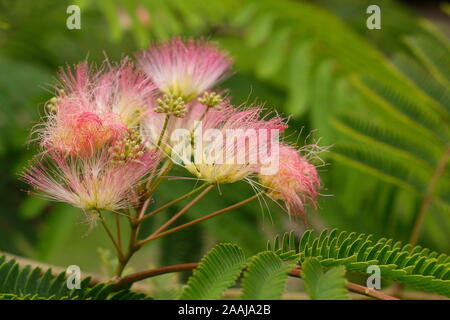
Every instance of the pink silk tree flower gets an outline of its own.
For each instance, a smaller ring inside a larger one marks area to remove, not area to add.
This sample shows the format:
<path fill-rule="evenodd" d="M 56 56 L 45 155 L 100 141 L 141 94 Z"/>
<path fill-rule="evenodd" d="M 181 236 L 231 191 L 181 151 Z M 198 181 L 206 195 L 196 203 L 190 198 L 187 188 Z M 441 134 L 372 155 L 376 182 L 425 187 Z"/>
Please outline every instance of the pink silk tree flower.
<path fill-rule="evenodd" d="M 74 156 L 66 156 L 59 152 L 49 151 L 35 164 L 26 170 L 22 176 L 24 181 L 36 189 L 36 193 L 47 199 L 67 203 L 75 207 L 81 208 L 85 213 L 102 210 L 115 211 L 126 208 L 134 203 L 136 196 L 136 186 L 143 181 L 145 176 L 156 167 L 159 162 L 159 156 L 154 152 L 146 152 L 136 144 L 130 148 L 130 140 L 124 139 L 123 142 L 108 148 L 104 148 L 95 154 L 87 158 L 82 158 Z"/>
<path fill-rule="evenodd" d="M 91 155 L 106 144 L 117 140 L 126 134 L 127 128 L 120 122 L 114 120 L 114 114 L 104 114 L 103 119 L 94 113 L 85 111 L 84 112 L 72 114 L 71 116 L 61 116 L 56 120 L 54 126 L 45 133 L 49 135 L 44 138 L 42 145 L 49 150 L 51 149 L 58 150 L 68 155 L 84 157 Z M 108 119 L 112 117 L 112 121 Z"/>
<path fill-rule="evenodd" d="M 271 149 L 278 145 L 279 135 L 287 126 L 281 117 L 277 116 L 270 118 L 261 116 L 263 109 L 258 107 L 252 107 L 245 109 L 239 109 L 230 105 L 220 110 L 216 110 L 207 113 L 200 125 L 196 128 L 192 139 L 186 139 L 187 143 L 175 146 L 172 152 L 172 159 L 183 166 L 200 180 L 218 184 L 231 183 L 248 178 L 260 170 L 261 166 L 266 166 L 274 153 Z"/>
<path fill-rule="evenodd" d="M 148 105 L 153 98 L 156 92 L 156 88 L 150 78 L 141 71 L 136 69 L 126 58 L 119 66 L 112 69 L 106 78 L 111 77 L 113 86 L 106 96 L 103 101 L 111 106 L 112 112 L 118 115 L 121 121 L 128 127 L 136 127 L 147 113 L 148 109 Z"/>
<path fill-rule="evenodd" d="M 259 176 L 261 185 L 266 188 L 266 194 L 274 200 L 280 200 L 285 202 L 287 213 L 295 215 L 302 215 L 305 210 L 305 203 L 310 203 L 315 209 L 320 188 L 320 180 L 315 166 L 308 162 L 306 158 L 300 155 L 300 151 L 293 147 L 285 145 L 280 145 L 279 154 L 279 166 L 278 171 L 274 174 L 269 175 L 261 174 Z"/>
<path fill-rule="evenodd" d="M 94 71 L 85 63 L 77 65 L 73 70 L 69 69 L 61 75 L 62 81 L 58 96 L 52 99 L 47 107 L 50 111 L 43 126 L 37 130 L 41 144 L 46 150 L 58 150 L 68 155 L 87 156 L 106 144 L 116 141 L 124 137 L 129 129 L 137 126 L 148 110 L 147 104 L 153 96 L 155 88 L 149 79 L 142 73 L 135 70 L 128 60 L 124 59 L 119 66 L 112 66 L 106 63 L 98 70 Z"/>
<path fill-rule="evenodd" d="M 214 86 L 217 82 L 223 78 L 232 61 L 226 53 L 219 51 L 215 45 L 202 41 L 173 39 L 173 40 L 152 47 L 138 55 L 138 61 L 141 67 L 151 78 L 155 84 L 163 93 L 175 95 L 182 98 L 188 102 L 206 90 Z"/>

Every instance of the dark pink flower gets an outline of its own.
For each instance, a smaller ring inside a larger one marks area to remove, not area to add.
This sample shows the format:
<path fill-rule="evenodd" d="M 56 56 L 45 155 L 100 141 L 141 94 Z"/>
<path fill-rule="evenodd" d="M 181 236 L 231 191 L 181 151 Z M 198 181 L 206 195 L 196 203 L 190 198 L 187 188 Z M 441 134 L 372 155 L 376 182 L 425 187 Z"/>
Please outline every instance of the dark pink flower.
<path fill-rule="evenodd" d="M 320 180 L 316 169 L 305 157 L 301 156 L 299 151 L 293 147 L 284 145 L 280 145 L 279 154 L 279 167 L 277 173 L 268 175 L 260 174 L 260 182 L 266 189 L 266 194 L 274 200 L 280 200 L 285 202 L 287 210 L 289 214 L 298 215 L 303 214 L 305 210 L 305 204 L 309 203 L 316 207 L 317 198 L 319 194 L 320 186 Z"/>

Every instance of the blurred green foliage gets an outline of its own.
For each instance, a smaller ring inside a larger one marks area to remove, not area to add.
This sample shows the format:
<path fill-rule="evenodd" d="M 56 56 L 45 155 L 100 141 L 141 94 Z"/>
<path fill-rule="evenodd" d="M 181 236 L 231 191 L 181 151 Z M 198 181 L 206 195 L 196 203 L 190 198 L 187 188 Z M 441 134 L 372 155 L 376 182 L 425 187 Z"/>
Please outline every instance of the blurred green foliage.
<path fill-rule="evenodd" d="M 100 256 L 95 248 L 112 248 L 102 230 L 98 227 L 86 235 L 87 228 L 82 222 L 82 213 L 66 205 L 52 203 L 29 196 L 25 185 L 18 180 L 18 175 L 35 152 L 34 145 L 26 145 L 31 127 L 37 123 L 45 102 L 52 97 L 52 87 L 59 67 L 76 63 L 86 59 L 100 63 L 106 55 L 113 60 L 130 55 L 154 42 L 175 36 L 201 37 L 215 41 L 235 59 L 235 74 L 220 86 L 230 88 L 234 103 L 239 104 L 257 100 L 285 115 L 291 115 L 289 139 L 301 145 L 319 139 L 321 145 L 333 145 L 332 152 L 322 155 L 327 164 L 320 172 L 324 187 L 318 211 L 308 213 L 308 224 L 315 228 L 334 227 L 407 241 L 434 171 L 449 140 L 449 60 L 433 54 L 448 54 L 448 41 L 444 35 L 419 18 L 420 12 L 395 1 L 327 0 L 314 1 L 274 0 L 158 0 L 52 1 L 0 0 L 0 161 L 2 172 L 0 183 L 0 249 L 58 265 L 79 264 L 83 270 L 100 271 Z M 277 233 L 293 230 L 300 235 L 306 227 L 301 219 L 289 219 L 273 204 L 255 203 L 185 231 L 161 239 L 140 252 L 131 265 L 141 269 L 148 266 L 196 261 L 217 241 L 231 241 L 253 254 L 263 249 L 267 239 Z M 450 226 L 449 167 L 448 163 L 432 196 L 436 199 L 428 209 L 419 243 L 438 251 L 448 252 L 450 245 L 448 233 Z M 197 218 L 253 194 L 251 188 L 245 183 L 224 187 L 188 212 L 185 219 Z M 155 206 L 193 188 L 193 181 L 174 179 L 162 185 L 155 199 Z M 366 29 L 366 7 L 377 3 L 382 9 L 382 30 Z M 66 9 L 72 3 L 81 7 L 81 30 L 68 30 Z M 172 212 L 166 212 L 145 225 L 150 230 Z M 386 111 L 379 99 L 389 102 L 390 109 Z M 425 161 L 417 160 L 425 152 Z"/>

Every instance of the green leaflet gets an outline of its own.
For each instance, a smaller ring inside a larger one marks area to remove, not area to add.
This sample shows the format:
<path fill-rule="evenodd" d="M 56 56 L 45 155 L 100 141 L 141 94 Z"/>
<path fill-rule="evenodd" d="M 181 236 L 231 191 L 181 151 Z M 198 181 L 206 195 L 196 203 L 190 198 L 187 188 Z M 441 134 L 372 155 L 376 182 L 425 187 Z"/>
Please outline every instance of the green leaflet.
<path fill-rule="evenodd" d="M 273 13 L 269 12 L 260 15 L 256 18 L 254 23 L 250 25 L 248 32 L 247 40 L 249 47 L 255 47 L 259 45 L 265 41 L 271 34 L 274 23 L 274 17 Z"/>
<path fill-rule="evenodd" d="M 377 240 L 373 240 L 371 235 L 352 232 L 324 229 L 318 237 L 314 236 L 313 230 L 306 230 L 301 239 L 293 243 L 285 239 L 292 239 L 294 233 L 286 233 L 281 240 L 277 237 L 273 243 L 268 243 L 267 250 L 272 250 L 285 260 L 296 260 L 302 265 L 310 258 L 316 258 L 323 267 L 329 268 L 337 266 L 345 266 L 347 270 L 366 273 L 368 265 L 376 265 L 380 267 L 382 278 L 389 279 L 426 291 L 437 293 L 445 296 L 450 297 L 450 257 L 445 254 L 438 254 L 420 246 L 412 247 L 408 244 L 404 245 L 400 242 L 384 238 Z M 289 245 L 280 246 L 280 241 Z"/>
<path fill-rule="evenodd" d="M 234 284 L 245 264 L 246 260 L 243 250 L 239 247 L 233 244 L 225 244 L 218 245 L 214 248 L 202 259 L 200 264 L 189 280 L 187 286 L 183 291 L 180 297 L 183 300 L 193 300 L 216 299 L 221 298 L 225 290 Z"/>
<path fill-rule="evenodd" d="M 316 258 L 308 258 L 303 265 L 303 274 L 302 279 L 304 279 L 306 291 L 312 300 L 348 300 L 349 298 L 347 290 L 345 287 L 346 283 L 345 274 L 345 266 L 340 266 L 334 267 L 329 270 L 324 272 L 320 263 Z"/>
<path fill-rule="evenodd" d="M 68 289 L 65 277 L 65 271 L 55 275 L 50 269 L 43 273 L 42 269 L 38 267 L 34 268 L 30 266 L 21 267 L 14 259 L 6 260 L 6 256 L 0 256 L 0 300 L 126 300 L 149 299 L 143 294 L 133 292 L 129 290 L 114 291 L 115 284 L 100 283 L 92 287 L 89 287 L 90 278 L 86 278 L 81 281 L 80 289 Z"/>
<path fill-rule="evenodd" d="M 275 74 L 275 73 L 279 72 L 285 60 L 286 55 L 288 51 L 288 47 L 290 40 L 291 31 L 292 31 L 290 27 L 285 27 L 281 29 L 274 32 L 273 38 L 268 46 L 263 50 L 264 54 L 260 60 L 257 71 L 261 78 L 269 78 Z"/>
<path fill-rule="evenodd" d="M 284 291 L 285 284 L 288 278 L 288 272 L 294 267 L 295 262 L 291 261 L 287 263 L 283 263 L 282 259 L 277 256 L 276 254 L 270 251 L 264 251 L 251 258 L 245 271 L 242 283 L 242 292 L 241 299 L 246 300 L 271 300 L 280 299 Z"/>
<path fill-rule="evenodd" d="M 310 84 L 310 76 L 312 65 L 312 46 L 311 42 L 306 42 L 300 44 L 292 50 L 292 55 L 290 63 L 289 92 L 289 99 L 287 103 L 286 111 L 296 117 L 303 115 L 307 108 L 308 99 Z"/>

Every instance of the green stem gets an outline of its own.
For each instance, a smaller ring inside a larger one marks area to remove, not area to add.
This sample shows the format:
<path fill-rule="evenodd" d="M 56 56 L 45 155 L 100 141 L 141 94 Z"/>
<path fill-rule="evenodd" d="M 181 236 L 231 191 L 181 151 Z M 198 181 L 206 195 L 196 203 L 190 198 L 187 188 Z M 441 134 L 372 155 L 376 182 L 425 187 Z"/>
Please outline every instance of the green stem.
<path fill-rule="evenodd" d="M 160 147 L 161 144 L 165 135 L 170 117 L 170 114 L 167 114 L 165 117 L 162 130 L 157 144 L 157 147 Z"/>
<path fill-rule="evenodd" d="M 149 197 L 153 192 L 153 191 L 157 189 L 162 182 L 164 177 L 171 169 L 173 165 L 172 161 L 169 159 L 167 159 L 160 171 L 158 175 L 153 179 L 149 180 L 149 181 L 146 188 L 147 188 L 147 193 Z"/>
<path fill-rule="evenodd" d="M 164 137 L 167 129 L 170 116 L 169 114 L 166 114 L 161 132 L 159 138 L 158 137 L 157 148 L 159 148 L 160 147 Z M 151 183 L 154 181 L 153 176 L 156 170 L 156 168 L 154 168 L 150 174 L 150 177 L 147 183 L 146 184 L 146 189 L 147 197 L 150 197 L 152 192 L 155 188 L 153 188 L 150 190 Z M 157 179 L 160 180 L 162 175 L 160 173 Z M 170 165 L 169 169 L 170 171 L 170 167 L 171 167 Z M 167 163 L 166 161 L 165 166 Z"/>
<path fill-rule="evenodd" d="M 122 248 L 121 232 L 120 221 L 120 217 L 118 213 L 116 211 L 115 215 L 116 227 L 117 238 L 117 242 L 119 247 Z"/>
<path fill-rule="evenodd" d="M 121 256 L 119 256 L 119 259 L 117 267 L 115 273 L 117 278 L 120 278 L 126 266 L 131 258 L 134 254 L 134 253 L 140 248 L 136 246 L 138 232 L 139 230 L 139 224 L 135 225 L 132 225 L 132 229 L 130 234 L 130 238 L 128 250 L 126 254 Z"/>
<path fill-rule="evenodd" d="M 194 132 L 196 129 L 199 122 L 200 124 L 201 120 L 202 122 L 208 112 L 211 108 L 210 106 L 206 106 L 206 109 L 205 110 L 199 119 L 196 126 L 195 125 Z"/>
<path fill-rule="evenodd" d="M 144 215 L 150 200 L 150 198 L 145 201 L 143 206 L 138 210 L 136 219 L 131 222 L 131 230 L 128 250 L 125 255 L 121 254 L 119 255 L 119 259 L 115 274 L 117 278 L 120 278 L 126 266 L 133 255 L 137 251 L 147 242 L 145 239 L 139 242 L 138 240 L 138 236 L 141 224 L 144 219 Z M 172 223 L 188 210 L 206 194 L 214 186 L 210 186 L 194 199 L 185 207 L 156 231 L 159 232 L 168 226 Z M 200 187 L 194 190 L 195 191 L 200 190 Z"/>
<path fill-rule="evenodd" d="M 148 207 L 150 201 L 149 197 L 143 204 L 141 208 L 137 210 L 136 215 L 136 219 L 134 220 L 130 219 L 131 230 L 130 235 L 129 243 L 127 253 L 124 255 L 119 255 L 118 263 L 115 274 L 118 279 L 122 274 L 127 264 L 136 251 L 140 249 L 136 244 L 138 240 L 139 231 L 142 224 L 135 222 L 141 219 Z"/>
<path fill-rule="evenodd" d="M 109 227 L 108 227 L 104 218 L 103 218 L 99 213 L 101 222 L 108 236 L 111 240 L 117 251 L 119 258 L 120 259 L 123 255 L 122 250 L 120 246 L 117 242 Z"/>

